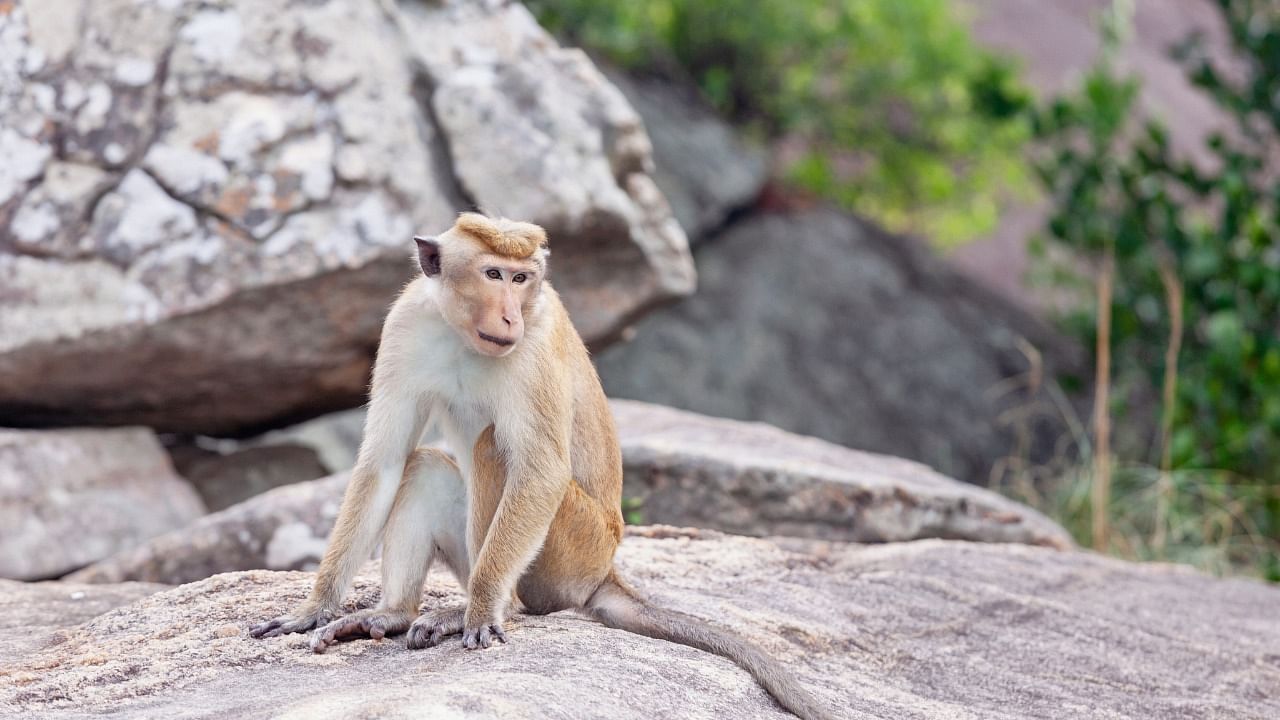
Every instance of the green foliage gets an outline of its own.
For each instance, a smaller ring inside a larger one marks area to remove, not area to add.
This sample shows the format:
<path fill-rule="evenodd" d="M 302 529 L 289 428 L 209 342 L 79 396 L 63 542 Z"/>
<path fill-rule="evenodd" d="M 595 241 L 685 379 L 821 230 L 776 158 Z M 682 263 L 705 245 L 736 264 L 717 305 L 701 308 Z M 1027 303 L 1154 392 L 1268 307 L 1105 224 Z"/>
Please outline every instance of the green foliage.
<path fill-rule="evenodd" d="M 621 503 L 621 509 L 626 523 L 633 525 L 640 525 L 645 523 L 643 509 L 644 504 L 643 499 L 634 497 L 623 497 Z"/>
<path fill-rule="evenodd" d="M 1272 540 L 1280 535 L 1280 180 L 1267 158 L 1280 136 L 1280 10 L 1273 4 L 1243 0 L 1217 0 L 1248 70 L 1242 84 L 1234 85 L 1200 56 L 1196 39 L 1179 50 L 1195 82 L 1210 93 L 1236 120 L 1234 131 L 1211 137 L 1207 147 L 1214 161 L 1198 166 L 1173 156 L 1165 128 L 1158 121 L 1134 122 L 1138 82 L 1115 73 L 1107 52 L 1087 76 L 1077 96 L 1058 99 L 1038 115 L 1036 130 L 1043 143 L 1038 169 L 1055 202 L 1048 230 L 1052 242 L 1089 255 L 1114 250 L 1116 269 L 1111 350 L 1119 386 L 1139 377 L 1131 402 L 1159 395 L 1173 315 L 1161 274 L 1162 266 L 1175 272 L 1183 299 L 1184 319 L 1173 407 L 1164 409 L 1172 423 L 1169 453 L 1176 477 L 1196 477 L 1198 495 L 1243 498 L 1241 521 Z M 1073 317 L 1073 323 L 1092 344 L 1096 313 Z M 1106 28 L 1110 46 L 1118 42 L 1118 25 Z M 1273 549 L 1267 563 L 1272 572 L 1280 572 Z"/>
<path fill-rule="evenodd" d="M 794 182 L 898 230 L 921 232 L 942 243 L 957 242 L 993 229 L 1003 196 L 1029 179 L 1021 153 L 1028 134 L 1024 111 L 1030 101 L 1009 63 L 977 48 L 946 0 L 533 0 L 529 3 L 545 26 L 626 66 L 691 76 L 719 110 L 767 135 L 798 138 L 805 151 L 788 170 Z"/>
<path fill-rule="evenodd" d="M 1132 464 L 1113 467 L 1113 488 L 1107 512 L 1112 529 L 1107 553 L 1132 560 L 1154 560 L 1184 563 L 1218 575 L 1246 572 L 1275 580 L 1280 579 L 1280 541 L 1266 536 L 1256 522 L 1258 511 L 1274 494 L 1274 489 L 1260 483 L 1245 483 L 1216 471 L 1176 470 L 1166 475 L 1148 465 Z M 998 488 L 1005 494 L 1032 505 L 1053 516 L 1084 547 L 1091 541 L 1092 464 L 1085 462 L 1058 474 L 1036 490 L 1025 484 Z M 1167 504 L 1162 504 L 1161 493 L 1168 493 Z"/>

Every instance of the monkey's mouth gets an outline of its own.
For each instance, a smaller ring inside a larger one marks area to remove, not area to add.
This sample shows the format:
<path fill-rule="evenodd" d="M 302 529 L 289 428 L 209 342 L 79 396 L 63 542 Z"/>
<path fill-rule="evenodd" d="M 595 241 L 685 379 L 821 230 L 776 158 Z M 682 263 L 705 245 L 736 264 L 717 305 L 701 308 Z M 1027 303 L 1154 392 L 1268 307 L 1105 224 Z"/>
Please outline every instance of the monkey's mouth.
<path fill-rule="evenodd" d="M 501 338 L 487 334 L 482 331 L 477 331 L 478 335 L 481 339 L 499 346 L 502 347 L 507 347 L 513 345 L 515 341 Z"/>

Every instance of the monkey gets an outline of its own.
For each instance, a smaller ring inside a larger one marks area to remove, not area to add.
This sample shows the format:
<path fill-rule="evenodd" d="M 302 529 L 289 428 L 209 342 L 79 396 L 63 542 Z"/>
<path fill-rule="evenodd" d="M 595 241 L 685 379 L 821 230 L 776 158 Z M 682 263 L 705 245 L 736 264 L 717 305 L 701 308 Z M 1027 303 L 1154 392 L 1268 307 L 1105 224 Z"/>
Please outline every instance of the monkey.
<path fill-rule="evenodd" d="M 807 691 L 773 659 L 732 631 L 719 629 L 688 614 L 652 606 L 625 583 L 614 567 L 614 554 L 623 534 L 621 449 L 608 402 L 586 348 L 547 276 L 549 249 L 545 230 L 537 225 L 464 212 L 448 230 L 435 237 L 415 237 L 419 274 L 404 288 L 386 317 L 372 374 L 368 412 L 358 458 L 309 598 L 291 614 L 254 624 L 249 633 L 257 639 L 310 631 L 309 648 L 319 653 L 340 640 L 406 634 L 410 650 L 434 646 L 457 634 L 468 650 L 509 642 L 504 622 L 510 611 L 539 614 L 573 609 L 611 627 L 720 654 L 748 670 L 782 707 L 805 719 L 825 717 Z M 382 539 L 381 598 L 377 606 L 339 617 L 340 603 L 360 565 Z M 418 611 L 427 570 L 438 557 L 466 589 L 466 605 Z M 417 446 L 428 422 L 437 426 L 454 455 Z"/>

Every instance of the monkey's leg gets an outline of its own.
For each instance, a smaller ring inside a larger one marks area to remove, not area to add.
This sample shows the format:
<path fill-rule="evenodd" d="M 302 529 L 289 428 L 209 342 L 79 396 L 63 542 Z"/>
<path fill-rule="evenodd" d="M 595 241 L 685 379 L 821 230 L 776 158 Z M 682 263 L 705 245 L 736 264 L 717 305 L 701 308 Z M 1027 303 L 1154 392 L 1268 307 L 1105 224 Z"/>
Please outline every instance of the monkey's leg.
<path fill-rule="evenodd" d="M 468 566 L 477 555 L 502 495 L 506 477 L 505 467 L 495 445 L 494 426 L 490 425 L 480 435 L 473 449 L 472 475 L 469 483 L 470 497 L 469 521 L 466 530 L 467 549 L 466 556 L 453 563 L 446 557 L 459 583 L 468 588 L 469 580 Z M 409 631 L 407 643 L 410 650 L 436 646 L 446 637 L 460 633 L 464 630 L 465 604 L 453 607 L 437 608 L 426 612 L 414 622 Z M 500 630 L 494 635 L 501 641 L 506 642 L 506 634 Z"/>
<path fill-rule="evenodd" d="M 525 460 L 509 472 L 503 494 L 469 578 L 467 612 L 464 620 L 463 643 L 468 649 L 487 648 L 495 638 L 504 642 L 503 619 L 515 591 L 517 581 L 540 550 L 570 482 L 570 469 L 567 455 L 543 450 L 541 454 L 526 450 Z"/>
<path fill-rule="evenodd" d="M 426 418 L 425 408 L 417 397 L 399 397 L 392 392 L 398 383 L 394 372 L 388 374 L 375 367 L 371 402 L 359 456 L 310 594 L 306 601 L 291 613 L 251 626 L 251 637 L 266 638 L 296 632 L 303 632 L 326 625 L 339 614 L 341 600 L 359 567 L 367 560 L 384 528 L 405 473 L 407 462 L 421 434 Z"/>
<path fill-rule="evenodd" d="M 465 489 L 457 467 L 449 457 L 440 451 L 423 448 L 411 455 L 393 505 L 383 537 L 382 581 L 383 593 L 378 607 L 357 612 L 334 621 L 314 632 L 310 640 L 312 651 L 321 652 L 341 640 L 363 637 L 377 639 L 406 632 L 417 613 L 424 580 L 433 559 L 439 554 L 457 574 L 456 564 L 459 558 L 465 563 L 465 553 L 459 550 L 465 546 L 465 519 L 466 504 Z M 461 569 L 465 577 L 465 564 Z"/>

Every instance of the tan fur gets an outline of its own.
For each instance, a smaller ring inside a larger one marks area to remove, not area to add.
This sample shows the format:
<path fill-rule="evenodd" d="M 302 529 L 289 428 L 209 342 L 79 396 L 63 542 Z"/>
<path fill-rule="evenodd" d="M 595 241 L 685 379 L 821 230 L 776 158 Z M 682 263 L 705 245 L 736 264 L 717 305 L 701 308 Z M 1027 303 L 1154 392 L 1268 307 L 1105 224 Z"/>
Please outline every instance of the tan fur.
<path fill-rule="evenodd" d="M 547 238 L 544 230 L 539 226 L 529 223 L 508 220 L 504 218 L 492 219 L 476 213 L 464 213 L 459 216 L 453 228 L 479 241 L 496 254 L 513 259 L 523 259 L 531 257 L 538 249 L 546 247 Z"/>
<path fill-rule="evenodd" d="M 783 706 L 806 719 L 824 717 L 805 691 L 773 660 L 734 634 L 685 615 L 648 606 L 617 577 L 612 561 L 622 534 L 622 460 L 611 411 L 587 351 L 553 288 L 541 281 L 545 235 L 538 227 L 466 213 L 438 242 L 439 272 L 410 284 L 388 315 L 374 373 L 368 418 L 360 455 L 311 596 L 298 612 L 257 625 L 252 634 L 261 637 L 315 629 L 310 646 L 318 652 L 343 638 L 408 632 L 409 647 L 428 647 L 459 631 L 467 648 L 486 647 L 494 640 L 507 641 L 502 625 L 508 610 L 518 605 L 535 614 L 576 608 L 605 624 L 723 654 L 748 669 Z M 333 619 L 358 565 L 368 557 L 380 532 L 384 532 L 383 601 L 379 608 Z M 410 605 L 419 598 L 426 569 L 438 550 L 467 590 L 467 608 L 435 608 L 409 623 Z M 413 450 L 429 413 L 440 413 L 446 435 L 466 458 L 457 464 L 435 451 Z M 517 341 L 498 350 L 477 339 L 477 333 L 497 333 L 506 326 Z M 494 266 L 494 254 L 505 257 L 501 278 L 485 276 Z M 530 273 L 528 281 L 515 286 L 516 273 Z"/>

